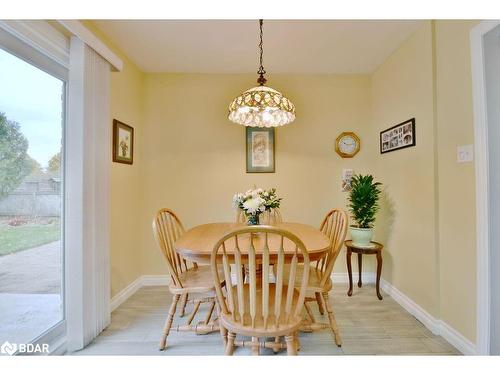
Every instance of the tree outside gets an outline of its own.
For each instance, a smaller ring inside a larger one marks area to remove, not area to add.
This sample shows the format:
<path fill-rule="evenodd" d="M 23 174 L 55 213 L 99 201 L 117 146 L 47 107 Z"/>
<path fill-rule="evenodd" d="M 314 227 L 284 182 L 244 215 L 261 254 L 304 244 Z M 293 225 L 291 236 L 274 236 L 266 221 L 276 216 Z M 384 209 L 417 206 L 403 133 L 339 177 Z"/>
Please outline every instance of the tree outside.
<path fill-rule="evenodd" d="M 61 167 L 61 152 L 59 152 L 53 156 L 52 157 L 49 161 L 48 164 L 47 171 L 52 172 L 59 172 Z"/>
<path fill-rule="evenodd" d="M 20 124 L 7 118 L 4 113 L 0 113 L 0 200 L 4 199 L 16 189 L 29 176 L 36 179 L 47 175 L 40 163 L 28 155 L 28 139 L 22 134 Z M 6 255 L 52 242 L 57 241 L 60 237 L 60 217 L 52 217 L 40 218 L 35 216 L 31 217 L 15 215 L 17 216 L 0 216 L 0 256 Z M 54 173 L 59 171 L 60 165 L 59 153 L 52 157 L 49 167 L 52 167 Z"/>
<path fill-rule="evenodd" d="M 0 112 L 0 199 L 6 196 L 10 192 L 18 187 L 26 176 L 32 171 L 34 166 L 33 159 L 27 154 L 28 146 L 28 141 L 25 136 L 21 133 L 19 124 L 13 120 L 8 120 L 4 113 Z"/>
<path fill-rule="evenodd" d="M 30 176 L 41 176 L 45 175 L 44 169 L 42 167 L 39 162 L 29 156 L 28 156 L 30 160 L 32 170 L 31 168 Z"/>

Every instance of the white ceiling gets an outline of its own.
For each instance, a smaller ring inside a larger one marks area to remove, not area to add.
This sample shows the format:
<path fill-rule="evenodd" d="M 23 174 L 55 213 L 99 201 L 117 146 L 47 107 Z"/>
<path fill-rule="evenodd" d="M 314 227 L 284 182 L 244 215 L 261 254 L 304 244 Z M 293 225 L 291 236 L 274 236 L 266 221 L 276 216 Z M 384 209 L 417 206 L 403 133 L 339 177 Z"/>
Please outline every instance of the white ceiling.
<path fill-rule="evenodd" d="M 252 20 L 125 20 L 99 20 L 94 23 L 106 35 L 133 61 L 145 72 L 225 73 L 255 73 L 258 68 L 258 20 Z M 288 20 L 264 21 L 264 67 L 268 73 L 371 73 L 407 38 L 421 25 L 421 21 L 406 21 Z"/>

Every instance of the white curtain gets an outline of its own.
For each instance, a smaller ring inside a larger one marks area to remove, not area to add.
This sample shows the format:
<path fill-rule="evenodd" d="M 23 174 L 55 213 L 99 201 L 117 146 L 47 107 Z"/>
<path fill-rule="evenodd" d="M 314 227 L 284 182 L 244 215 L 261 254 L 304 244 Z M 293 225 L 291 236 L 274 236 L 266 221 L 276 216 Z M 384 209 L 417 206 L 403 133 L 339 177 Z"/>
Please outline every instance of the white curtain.
<path fill-rule="evenodd" d="M 109 85 L 111 67 L 109 63 L 77 37 L 72 37 L 70 44 L 70 62 L 68 108 L 68 121 L 66 139 L 66 212 L 68 225 L 66 229 L 66 261 L 67 283 L 66 287 L 68 343 L 68 351 L 80 350 L 99 334 L 110 323 L 110 275 L 108 224 L 108 211 L 110 147 Z"/>

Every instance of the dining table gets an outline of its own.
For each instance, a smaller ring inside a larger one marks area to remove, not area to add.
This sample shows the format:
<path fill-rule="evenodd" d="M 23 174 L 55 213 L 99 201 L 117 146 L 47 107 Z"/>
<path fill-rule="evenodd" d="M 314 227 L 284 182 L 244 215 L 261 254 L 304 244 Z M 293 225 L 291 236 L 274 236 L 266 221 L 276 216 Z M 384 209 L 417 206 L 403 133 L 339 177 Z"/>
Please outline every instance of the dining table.
<path fill-rule="evenodd" d="M 221 222 L 219 223 L 209 223 L 196 226 L 186 231 L 174 244 L 175 251 L 184 258 L 190 261 L 202 264 L 209 264 L 214 246 L 228 232 L 246 227 L 246 224 L 240 223 Z M 329 251 L 331 244 L 330 239 L 322 233 L 319 229 L 307 224 L 287 222 L 283 222 L 273 226 L 289 231 L 299 238 L 303 243 L 309 256 L 310 261 L 314 261 L 320 259 Z M 277 256 L 280 245 L 281 237 L 276 234 L 269 234 L 269 242 L 270 260 Z M 295 245 L 286 238 L 283 245 L 285 257 L 292 257 L 295 253 Z M 264 241 L 263 237 L 253 236 L 255 250 L 257 254 L 262 251 Z M 239 237 L 239 241 L 242 249 L 248 248 L 244 243 L 250 241 L 250 236 L 247 234 Z M 227 247 L 228 256 L 234 251 L 234 247 Z"/>
<path fill-rule="evenodd" d="M 214 247 L 223 236 L 232 231 L 247 227 L 246 223 L 221 222 L 198 225 L 188 230 L 181 235 L 174 244 L 175 251 L 186 260 L 200 264 L 210 264 L 212 254 Z M 318 229 L 308 224 L 286 222 L 282 222 L 272 226 L 291 232 L 301 240 L 308 254 L 310 261 L 320 260 L 331 249 L 331 240 Z M 269 258 L 271 263 L 277 258 L 281 243 L 281 235 L 268 233 Z M 248 267 L 244 251 L 249 248 L 250 234 L 244 234 L 238 236 L 241 253 L 241 260 L 245 267 L 245 273 L 248 277 Z M 296 253 L 296 248 L 294 243 L 285 238 L 283 244 L 284 256 L 292 258 Z M 254 234 L 252 240 L 256 254 L 262 251 L 265 241 L 264 235 Z M 204 327 L 200 326 L 200 332 L 207 333 L 217 331 L 220 325 L 217 318 L 213 323 Z M 226 246 L 226 252 L 230 259 L 234 255 L 235 247 Z M 262 272 L 261 265 L 257 263 L 257 277 L 261 278 Z"/>

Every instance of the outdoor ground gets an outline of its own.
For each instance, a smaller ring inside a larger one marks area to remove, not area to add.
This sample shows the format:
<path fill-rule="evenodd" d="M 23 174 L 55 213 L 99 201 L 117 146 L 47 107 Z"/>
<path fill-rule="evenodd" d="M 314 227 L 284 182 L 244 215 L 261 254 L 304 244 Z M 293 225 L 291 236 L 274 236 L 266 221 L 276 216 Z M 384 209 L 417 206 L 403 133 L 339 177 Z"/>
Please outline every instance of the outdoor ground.
<path fill-rule="evenodd" d="M 8 341 L 16 343 L 29 342 L 62 319 L 61 295 L 61 269 L 62 261 L 60 240 L 30 249 L 6 255 L 0 257 L 0 342 Z"/>
<path fill-rule="evenodd" d="M 7 341 L 14 343 L 28 343 L 59 322 L 62 318 L 61 296 L 57 294 L 20 294 L 0 293 L 0 343 Z"/>
<path fill-rule="evenodd" d="M 54 241 L 54 242 L 31 249 L 22 251 L 12 254 L 0 256 L 0 293 L 35 293 L 60 294 L 61 285 L 61 267 L 62 259 L 60 246 L 60 241 Z"/>
<path fill-rule="evenodd" d="M 0 257 L 9 254 L 28 249 L 52 242 L 58 240 L 61 234 L 60 222 L 60 218 L 56 217 L 38 218 L 28 218 L 18 217 L 0 216 Z"/>

